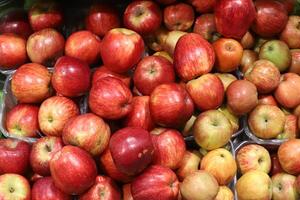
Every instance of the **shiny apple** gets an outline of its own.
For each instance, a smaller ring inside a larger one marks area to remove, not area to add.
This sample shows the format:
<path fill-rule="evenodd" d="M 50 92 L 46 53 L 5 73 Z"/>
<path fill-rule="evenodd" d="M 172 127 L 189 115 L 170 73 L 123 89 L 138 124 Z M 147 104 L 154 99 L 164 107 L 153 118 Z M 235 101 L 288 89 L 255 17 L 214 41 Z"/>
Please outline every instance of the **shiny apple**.
<path fill-rule="evenodd" d="M 193 29 L 193 32 L 199 34 L 205 39 L 209 41 L 213 41 L 214 37 L 216 33 L 216 28 L 214 14 L 203 14 L 196 18 Z"/>
<path fill-rule="evenodd" d="M 214 9 L 215 4 L 216 6 L 217 1 L 215 0 L 208 0 L 204 1 L 200 0 L 188 0 L 187 2 L 191 4 L 196 10 L 197 12 L 202 13 L 209 13 L 213 11 Z"/>
<path fill-rule="evenodd" d="M 290 140 L 289 140 L 280 145 L 277 154 L 278 154 L 278 158 L 282 168 L 286 172 L 293 175 L 298 175 L 300 172 L 300 162 L 298 158 L 300 155 L 300 139 L 292 139 Z"/>

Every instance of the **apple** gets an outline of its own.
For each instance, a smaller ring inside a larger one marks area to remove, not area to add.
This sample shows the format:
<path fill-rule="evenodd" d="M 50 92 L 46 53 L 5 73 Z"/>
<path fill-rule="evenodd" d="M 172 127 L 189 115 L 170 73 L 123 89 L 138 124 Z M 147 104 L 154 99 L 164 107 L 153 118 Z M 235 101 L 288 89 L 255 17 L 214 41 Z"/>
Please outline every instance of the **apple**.
<path fill-rule="evenodd" d="M 179 168 L 176 170 L 176 174 L 179 180 L 182 181 L 191 173 L 196 171 L 199 169 L 201 158 L 200 152 L 195 150 L 192 151 L 186 150 L 184 155 L 182 159 L 179 164 Z"/>
<path fill-rule="evenodd" d="M 295 109 L 294 107 L 293 114 L 296 115 L 298 118 L 300 115 L 300 103 Z"/>
<path fill-rule="evenodd" d="M 277 153 L 273 153 L 275 154 L 271 154 L 271 164 L 272 164 L 271 166 L 270 175 L 273 176 L 279 173 L 280 173 L 284 172 L 279 161 Z"/>
<path fill-rule="evenodd" d="M 283 170 L 288 173 L 294 175 L 298 175 L 300 172 L 300 167 L 299 169 L 300 164 L 300 160 L 298 159 L 300 155 L 300 139 L 292 139 L 285 142 L 279 146 L 278 153 L 277 151 L 279 161 Z"/>
<path fill-rule="evenodd" d="M 184 137 L 191 136 L 192 136 L 193 133 L 192 132 L 193 126 L 196 119 L 196 116 L 194 115 L 192 115 L 190 119 L 186 122 L 184 126 L 181 130 L 181 132 Z"/>
<path fill-rule="evenodd" d="M 265 37 L 270 37 L 275 36 L 280 33 L 282 32 L 286 25 L 288 20 L 288 14 L 283 4 L 277 1 L 269 0 L 257 0 L 254 2 L 256 9 L 256 17 L 251 27 L 254 32 L 260 36 Z"/>
<path fill-rule="evenodd" d="M 272 196 L 272 181 L 268 175 L 264 172 L 256 170 L 251 170 L 243 175 L 237 182 L 236 186 L 235 186 L 237 194 L 237 196 L 239 200 L 258 199 L 266 199 L 271 200 Z"/>
<path fill-rule="evenodd" d="M 85 193 L 79 197 L 79 200 L 95 200 L 99 199 L 114 200 L 121 200 L 121 194 L 118 187 L 114 181 L 109 177 L 103 176 L 97 176 L 96 179 L 95 184 Z"/>
<path fill-rule="evenodd" d="M 135 32 L 131 30 L 122 28 L 115 28 L 106 33 L 101 43 L 100 51 L 102 60 L 105 66 L 110 70 L 117 73 L 123 73 L 131 69 L 134 65 L 138 63 L 142 56 L 144 52 L 144 44 L 143 40 L 141 36 Z M 126 51 L 123 50 L 126 49 Z"/>
<path fill-rule="evenodd" d="M 259 95 L 258 98 L 258 105 L 269 105 L 278 106 L 278 105 L 275 99 L 272 95 Z"/>
<path fill-rule="evenodd" d="M 47 28 L 48 29 L 43 29 L 34 33 L 29 37 L 27 41 L 26 48 L 28 56 L 32 62 L 42 64 L 48 66 L 53 66 L 57 59 L 63 55 L 64 51 L 65 41 L 63 36 L 57 31 L 55 29 Z"/>
<path fill-rule="evenodd" d="M 291 200 L 295 200 L 299 199 L 299 195 L 296 189 L 296 177 L 292 175 L 284 173 L 279 173 L 273 176 L 272 175 L 273 193 L 272 197 L 273 199 L 282 200 L 288 199 Z"/>
<path fill-rule="evenodd" d="M 189 174 L 183 181 L 180 185 L 180 191 L 183 198 L 184 199 L 206 200 L 214 200 L 219 190 L 219 186 L 217 181 L 214 177 L 214 176 L 207 172 L 203 170 L 199 170 Z"/>
<path fill-rule="evenodd" d="M 288 22 L 287 23 L 284 29 L 281 33 L 280 38 L 280 40 L 284 41 L 289 47 L 295 49 L 300 48 L 300 38 L 299 40 L 300 35 L 300 31 L 299 27 L 300 21 L 300 16 L 289 16 Z"/>
<path fill-rule="evenodd" d="M 29 21 L 32 28 L 35 32 L 43 29 L 50 28 L 59 28 L 62 26 L 63 20 L 63 15 L 62 10 L 60 6 L 57 2 L 53 1 L 41 1 L 34 3 L 32 7 L 30 9 L 28 15 Z"/>
<path fill-rule="evenodd" d="M 137 32 L 143 35 L 146 35 L 152 33 L 157 29 L 160 27 L 162 20 L 162 15 L 161 11 L 159 7 L 155 2 L 146 0 L 141 0 L 143 1 L 134 1 L 130 3 L 129 4 L 126 8 L 123 15 L 123 22 L 125 27 L 132 30 Z"/>
<path fill-rule="evenodd" d="M 282 72 L 286 71 L 289 67 L 291 63 L 291 59 L 292 59 L 291 53 L 287 44 L 282 41 L 278 40 L 270 40 L 262 45 L 259 52 L 259 59 L 266 59 L 274 63 L 277 68 Z"/>
<path fill-rule="evenodd" d="M 194 110 L 194 106 L 193 102 L 191 98 L 185 89 L 184 86 L 176 83 L 171 83 L 167 84 L 163 84 L 156 87 L 150 96 L 150 101 L 149 105 L 150 107 L 150 111 L 153 121 L 157 124 L 164 127 L 175 128 L 182 126 L 189 120 L 192 115 Z"/>
<path fill-rule="evenodd" d="M 193 7 L 185 3 L 176 3 L 178 4 L 173 4 L 168 6 L 164 8 L 163 14 L 163 18 L 165 26 L 170 30 L 186 31 L 192 27 L 195 17 Z"/>
<path fill-rule="evenodd" d="M 221 147 L 227 144 L 229 141 L 233 133 L 233 129 L 231 123 L 223 113 L 217 110 L 207 110 L 209 111 L 202 112 L 197 118 L 194 124 L 193 134 L 195 138 L 196 143 L 201 147 L 207 150 L 213 150 Z"/>
<path fill-rule="evenodd" d="M 233 179 L 236 174 L 237 169 L 237 165 L 233 156 L 229 151 L 223 148 L 219 148 L 208 152 L 203 158 L 201 161 L 201 165 L 200 169 L 206 171 L 215 177 L 219 184 L 220 185 L 226 185 L 230 183 Z M 224 170 L 220 170 L 221 167 Z"/>
<path fill-rule="evenodd" d="M 175 49 L 176 45 L 178 41 L 182 36 L 187 34 L 187 32 L 179 31 L 171 31 L 165 36 L 164 41 L 162 45 L 163 49 L 167 52 L 172 56 L 173 56 Z"/>
<path fill-rule="evenodd" d="M 72 199 L 70 195 L 66 194 L 60 190 L 54 185 L 53 180 L 51 177 L 46 177 L 38 180 L 33 184 L 32 191 L 32 196 L 31 200 L 39 200 L 43 199 L 52 200 L 70 200 Z"/>
<path fill-rule="evenodd" d="M 0 68 L 3 69 L 13 69 L 18 67 L 23 64 L 27 61 L 26 44 L 26 40 L 23 38 L 19 36 L 10 33 L 0 34 Z"/>
<path fill-rule="evenodd" d="M 230 200 L 234 200 L 234 196 L 232 190 L 226 186 L 220 186 L 219 189 L 218 193 L 214 200 L 225 200 L 223 199 Z"/>
<path fill-rule="evenodd" d="M 292 114 L 287 114 L 286 117 L 284 128 L 282 133 L 281 133 L 276 137 L 279 139 L 293 139 L 297 137 L 298 135 L 298 123 L 297 125 L 298 118 L 297 116 Z"/>
<path fill-rule="evenodd" d="M 144 37 L 146 43 L 149 48 L 154 51 L 162 51 L 163 49 L 163 44 L 164 44 L 166 39 L 169 32 L 165 27 L 161 26 L 152 33 L 145 36 Z"/>
<path fill-rule="evenodd" d="M 50 169 L 53 180 L 56 187 L 67 194 L 74 195 L 74 194 L 78 195 L 82 194 L 90 188 L 94 183 L 96 179 L 97 174 L 97 170 L 96 165 L 94 161 L 90 155 L 85 151 L 78 147 L 67 145 L 69 146 L 64 146 L 61 150 L 54 154 L 50 162 Z"/>
<path fill-rule="evenodd" d="M 289 14 L 292 12 L 293 12 L 295 6 L 297 2 L 295 1 L 297 0 L 276 0 L 278 1 L 284 5 L 286 9 Z"/>
<path fill-rule="evenodd" d="M 254 109 L 258 102 L 258 97 L 257 90 L 255 85 L 249 81 L 245 80 L 236 80 L 229 85 L 226 92 L 227 102 L 227 104 L 232 113 L 236 115 L 242 115 L 247 113 Z"/>
<path fill-rule="evenodd" d="M 208 0 L 204 1 L 200 0 L 188 0 L 187 2 L 191 4 L 196 10 L 197 12 L 202 13 L 209 13 L 213 11 L 214 9 L 215 4 L 216 6 L 217 1 L 215 0 Z"/>
<path fill-rule="evenodd" d="M 165 58 L 172 63 L 173 63 L 173 59 L 168 52 L 164 51 L 159 51 L 157 52 L 156 52 L 152 55 L 155 56 L 160 56 Z"/>
<path fill-rule="evenodd" d="M 228 107 L 228 105 L 223 104 L 222 106 L 218 108 L 218 111 L 222 112 L 230 122 L 232 126 L 233 130 L 233 133 L 235 133 L 239 130 L 240 126 L 239 117 L 233 114 Z"/>
<path fill-rule="evenodd" d="M 52 82 L 53 88 L 60 94 L 67 97 L 73 97 L 80 96 L 84 94 L 89 90 L 90 84 L 90 69 L 88 65 L 84 62 L 76 58 L 67 56 L 64 56 L 59 58 L 55 64 L 51 82 Z"/>
<path fill-rule="evenodd" d="M 239 42 L 233 39 L 226 38 L 222 38 L 220 39 L 219 39 L 213 43 L 213 47 L 215 51 L 216 57 L 216 61 L 215 65 L 217 70 L 220 72 L 229 72 L 233 71 L 237 69 L 239 65 L 243 55 L 243 48 Z"/>
<path fill-rule="evenodd" d="M 290 50 L 292 58 L 290 67 L 288 71 L 300 75 L 300 49 L 293 49 L 291 50 Z"/>
<path fill-rule="evenodd" d="M 144 95 L 150 95 L 153 90 L 159 85 L 166 83 L 170 83 L 175 82 L 175 74 L 174 69 L 172 63 L 165 58 L 164 58 L 160 56 L 147 56 L 142 59 L 138 64 L 134 72 L 133 78 L 134 84 L 138 90 L 140 92 Z"/>
<path fill-rule="evenodd" d="M 280 72 L 278 68 L 271 62 L 267 60 L 262 59 L 257 61 L 250 65 L 248 69 L 245 73 L 244 75 L 245 79 L 253 83 L 256 87 L 258 92 L 261 93 L 269 93 L 275 90 L 278 86 L 280 82 Z"/>
<path fill-rule="evenodd" d="M 247 31 L 245 35 L 244 35 L 240 41 L 240 43 L 244 49 L 252 49 L 254 47 L 255 39 L 253 35 L 248 31 Z"/>
<path fill-rule="evenodd" d="M 191 80 L 186 84 L 186 88 L 198 109 L 202 110 L 202 111 L 219 108 L 218 107 L 222 104 L 224 97 L 224 86 L 221 80 L 216 75 L 208 73 L 203 75 L 196 79 Z"/>
<path fill-rule="evenodd" d="M 131 184 L 125 184 L 125 186 L 124 184 L 122 188 L 123 194 L 123 200 L 133 200 L 132 194 L 131 191 Z"/>
<path fill-rule="evenodd" d="M 174 55 L 174 66 L 178 76 L 184 81 L 188 81 L 198 77 L 199 76 L 207 73 L 211 71 L 214 64 L 215 59 L 215 55 L 214 50 L 211 44 L 209 43 L 199 35 L 195 33 L 188 33 L 180 38 L 177 43 L 175 48 Z"/>
<path fill-rule="evenodd" d="M 214 7 L 216 27 L 218 32 L 225 37 L 231 38 L 240 39 L 245 35 L 252 23 L 255 19 L 255 14 L 256 14 L 254 5 L 252 1 L 253 0 L 242 0 L 238 1 L 226 0 L 220 0 Z"/>
<path fill-rule="evenodd" d="M 215 75 L 222 81 L 224 88 L 225 92 L 226 91 L 228 87 L 233 81 L 237 80 L 237 79 L 233 74 L 227 73 L 214 73 L 214 75 Z"/>
<path fill-rule="evenodd" d="M 64 127 L 68 120 L 78 115 L 79 114 L 79 110 L 77 106 L 72 100 L 65 97 L 59 96 L 55 96 L 49 98 L 42 103 L 38 114 L 38 118 L 40 129 L 45 135 L 50 136 L 61 136 Z"/>
<path fill-rule="evenodd" d="M 23 65 L 19 68 L 16 71 L 12 76 L 11 85 L 11 89 L 13 94 L 20 103 L 39 103 L 51 95 L 51 90 L 49 86 L 51 79 L 51 74 L 46 67 L 39 64 L 33 63 L 28 63 Z"/>
<path fill-rule="evenodd" d="M 91 113 L 86 113 L 88 114 L 83 114 L 73 118 L 68 121 L 65 125 L 62 134 L 62 138 L 65 144 L 68 144 L 80 147 L 88 152 L 93 156 L 97 156 L 101 154 L 108 146 L 110 137 L 110 127 L 105 123 L 103 119 Z"/>
<path fill-rule="evenodd" d="M 30 145 L 27 143 L 19 140 L 11 139 L 1 139 L 0 142 L 0 175 L 8 173 L 12 173 L 24 175 L 27 170 L 29 166 Z"/>
<path fill-rule="evenodd" d="M 244 50 L 243 53 L 242 58 L 240 64 L 240 71 L 243 73 L 245 73 L 251 64 L 258 60 L 258 53 L 254 52 L 256 51 L 250 50 Z"/>
<path fill-rule="evenodd" d="M 121 21 L 120 23 L 119 15 L 116 8 L 113 6 L 109 4 L 103 3 L 95 3 L 90 6 L 90 7 L 87 15 L 85 19 L 85 25 L 86 29 L 101 37 L 102 37 L 111 29 L 120 27 Z"/>
<path fill-rule="evenodd" d="M 216 29 L 215 20 L 214 14 L 203 14 L 196 18 L 193 29 L 193 32 L 199 34 L 205 39 L 209 41 L 213 41 L 214 37 L 216 33 Z"/>
<path fill-rule="evenodd" d="M 119 119 L 126 116 L 130 112 L 132 108 L 132 95 L 130 89 L 120 80 L 116 78 L 112 77 L 104 77 L 106 78 L 99 79 L 92 87 L 90 91 L 89 100 L 89 106 L 92 112 L 106 119 Z"/>
<path fill-rule="evenodd" d="M 258 53 L 259 53 L 259 52 L 261 48 L 266 42 L 270 41 L 270 38 L 264 38 L 261 37 L 257 38 L 257 39 L 253 50 Z"/>
<path fill-rule="evenodd" d="M 294 73 L 287 73 L 282 75 L 280 84 L 279 85 L 275 91 L 275 97 L 278 102 L 278 103 L 287 108 L 294 108 L 300 104 L 300 76 Z"/>
<path fill-rule="evenodd" d="M 31 200 L 31 194 L 30 185 L 26 178 L 20 175 L 11 173 L 7 173 L 0 176 L 0 199 L 7 200 L 17 199 L 18 200 Z"/>
<path fill-rule="evenodd" d="M 10 134 L 23 137 L 37 137 L 38 135 L 39 128 L 38 119 L 38 115 L 39 107 L 34 105 L 26 104 L 19 104 L 15 106 L 6 114 L 6 128 L 9 134 Z"/>
<path fill-rule="evenodd" d="M 142 174 L 135 178 L 131 184 L 131 188 L 132 196 L 134 200 L 161 199 L 176 200 L 179 192 L 179 183 L 175 173 L 169 168 L 158 165 L 152 165 L 142 173 Z"/>

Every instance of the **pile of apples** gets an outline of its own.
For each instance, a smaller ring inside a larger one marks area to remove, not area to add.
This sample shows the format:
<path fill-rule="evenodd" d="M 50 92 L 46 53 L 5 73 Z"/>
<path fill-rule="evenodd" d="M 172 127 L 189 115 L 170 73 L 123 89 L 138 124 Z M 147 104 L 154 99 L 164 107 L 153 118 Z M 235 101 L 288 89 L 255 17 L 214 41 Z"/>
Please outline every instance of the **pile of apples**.
<path fill-rule="evenodd" d="M 234 199 L 233 188 L 229 188 L 237 174 L 239 178 L 236 187 L 238 199 L 286 199 L 288 194 L 278 192 L 279 184 L 294 175 L 299 175 L 300 147 L 298 136 L 300 105 L 300 16 L 291 14 L 296 4 L 296 0 L 188 0 L 181 2 L 174 0 L 143 0 L 130 2 L 119 11 L 112 5 L 101 3 L 92 4 L 84 17 L 84 29 L 75 31 L 69 35 L 62 34 L 65 18 L 62 7 L 55 1 L 41 1 L 34 4 L 27 13 L 23 11 L 13 12 L 0 20 L 0 69 L 10 73 L 10 92 L 18 103 L 5 114 L 5 129 L 12 138 L 0 140 L 0 200 L 38 200 L 61 200 L 77 198 L 84 200 L 111 199 L 138 200 L 215 200 Z M 226 148 L 240 128 L 240 119 L 247 115 L 247 126 L 256 137 L 266 140 L 275 138 L 289 140 L 279 147 L 278 158 L 284 171 L 291 174 L 288 178 L 274 178 L 273 183 L 267 174 L 271 165 L 268 151 L 258 144 L 255 150 L 244 147 L 237 152 L 236 159 L 232 149 Z M 198 147 L 192 149 L 185 141 L 187 136 L 192 136 Z M 295 187 L 282 190 L 288 193 L 294 192 L 290 199 L 298 199 Z M 36 139 L 32 145 L 12 137 Z M 253 161 L 256 155 L 263 149 L 262 156 Z M 254 166 L 247 166 L 255 161 Z"/>

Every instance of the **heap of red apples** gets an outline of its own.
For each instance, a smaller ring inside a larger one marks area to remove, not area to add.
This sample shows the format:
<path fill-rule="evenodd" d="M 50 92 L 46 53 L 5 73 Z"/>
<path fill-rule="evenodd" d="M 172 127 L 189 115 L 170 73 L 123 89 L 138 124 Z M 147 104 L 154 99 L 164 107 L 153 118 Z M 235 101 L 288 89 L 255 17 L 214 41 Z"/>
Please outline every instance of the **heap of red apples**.
<path fill-rule="evenodd" d="M 66 16 L 63 10 L 67 9 L 64 5 L 52 0 L 35 2 L 28 11 L 17 10 L 9 12 L 0 19 L 0 70 L 9 75 L 6 88 L 17 103 L 3 111 L 4 120 L 3 125 L 9 138 L 0 140 L 0 200 L 186 200 L 233 200 L 235 191 L 239 200 L 296 200 L 300 198 L 300 144 L 299 140 L 300 114 L 300 16 L 292 14 L 297 0 L 154 0 L 144 0 L 134 1 L 118 6 L 107 3 L 94 3 L 88 7 L 85 15 L 80 16 L 83 24 L 77 24 L 70 35 L 66 29 L 70 16 Z M 244 126 L 264 144 L 272 144 L 273 139 L 281 140 L 282 146 L 259 145 L 252 141 L 240 146 L 244 139 L 249 140 L 243 131 Z M 29 137 L 34 143 L 26 143 Z M 235 153 L 232 143 L 238 148 Z"/>

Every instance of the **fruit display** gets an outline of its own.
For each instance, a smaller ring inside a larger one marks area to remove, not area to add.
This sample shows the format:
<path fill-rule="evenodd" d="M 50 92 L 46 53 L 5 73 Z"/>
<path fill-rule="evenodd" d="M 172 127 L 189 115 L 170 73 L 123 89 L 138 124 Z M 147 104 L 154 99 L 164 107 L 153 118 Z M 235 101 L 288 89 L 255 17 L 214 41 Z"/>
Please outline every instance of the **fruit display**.
<path fill-rule="evenodd" d="M 0 72 L 4 77 L 3 96 L 0 103 L 0 130 L 4 136 L 0 141 L 0 200 L 184 200 L 296 200 L 300 199 L 300 81 L 300 2 L 296 0 L 179 0 L 97 1 L 77 1 L 37 0 L 26 2 L 23 8 L 11 8 L 0 16 Z"/>

